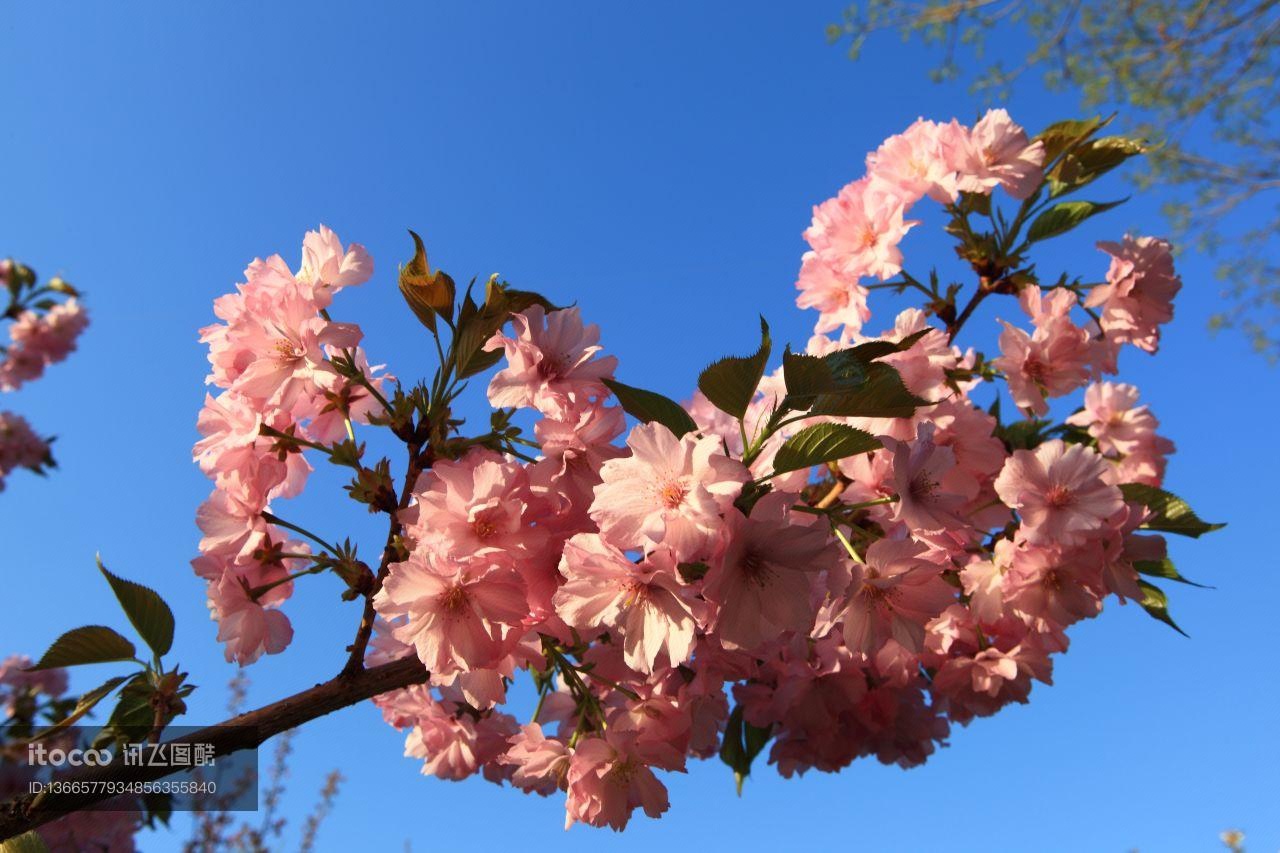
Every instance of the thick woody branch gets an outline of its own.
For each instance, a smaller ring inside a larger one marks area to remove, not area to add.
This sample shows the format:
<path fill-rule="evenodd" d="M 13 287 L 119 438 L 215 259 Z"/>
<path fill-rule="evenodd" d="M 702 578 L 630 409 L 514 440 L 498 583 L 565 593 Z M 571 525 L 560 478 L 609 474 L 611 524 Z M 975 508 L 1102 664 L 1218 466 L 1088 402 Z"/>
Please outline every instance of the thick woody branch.
<path fill-rule="evenodd" d="M 410 657 L 348 675 L 344 674 L 259 709 L 245 713 L 219 724 L 175 739 L 169 743 L 212 744 L 218 758 L 243 750 L 255 748 L 271 737 L 313 720 L 387 692 L 426 681 L 428 673 L 417 657 Z M 39 800 L 37 795 L 25 795 L 0 804 L 0 841 L 25 833 L 71 812 L 111 798 L 110 794 L 100 793 Z M 109 780 L 120 782 L 144 782 L 156 780 L 174 772 L 174 768 L 142 766 L 104 768 L 79 773 L 64 780 L 68 782 L 93 782 Z"/>

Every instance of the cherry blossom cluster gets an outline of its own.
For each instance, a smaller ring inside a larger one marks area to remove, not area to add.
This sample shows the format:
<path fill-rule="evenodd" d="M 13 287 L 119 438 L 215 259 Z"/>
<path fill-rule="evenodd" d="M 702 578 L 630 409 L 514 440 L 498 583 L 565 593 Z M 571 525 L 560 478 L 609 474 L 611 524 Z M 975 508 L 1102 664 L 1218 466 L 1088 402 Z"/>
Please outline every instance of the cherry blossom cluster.
<path fill-rule="evenodd" d="M 1086 146 L 1120 145 L 1075 122 L 1032 139 L 1000 109 L 970 127 L 921 120 L 867 157 L 867 174 L 815 208 L 799 276 L 797 305 L 819 311 L 813 339 L 769 373 L 767 328 L 758 355 L 713 364 L 685 406 L 616 381 L 617 362 L 576 308 L 559 309 L 491 282 L 483 306 L 468 293 L 459 309 L 451 278 L 428 270 L 423 252 L 402 272 L 401 290 L 439 345 L 443 325 L 455 335 L 431 386 L 389 394 L 358 351 L 359 329 L 328 320 L 332 292 L 370 277 L 371 261 L 324 229 L 306 236 L 302 269 L 295 275 L 278 257 L 249 266 L 247 282 L 215 304 L 221 323 L 203 330 L 221 396 L 206 400 L 196 457 L 216 488 L 200 512 L 202 575 L 228 659 L 246 663 L 286 647 L 292 633 L 279 605 L 309 565 L 340 569 L 345 551 L 292 524 L 322 550 L 289 539 L 268 502 L 298 494 L 309 471 L 302 452 L 317 450 L 357 470 L 351 496 L 392 518 L 383 564 L 347 590 L 367 597 L 377 619 L 367 664 L 417 658 L 429 678 L 375 700 L 427 774 L 454 781 L 475 775 L 534 794 L 565 793 L 566 821 L 623 829 L 636 808 L 655 818 L 669 807 L 659 772 L 686 772 L 689 759 L 720 755 L 741 781 L 762 751 L 783 776 L 841 769 L 862 756 L 905 767 L 922 764 L 957 726 L 1028 700 L 1034 681 L 1047 682 L 1072 624 L 1099 614 L 1106 599 L 1131 600 L 1168 622 L 1162 595 L 1139 574 L 1177 578 L 1160 534 L 1175 499 L 1160 490 L 1171 445 L 1133 386 L 1110 381 L 1124 344 L 1154 353 L 1180 283 L 1166 242 L 1142 236 L 1099 245 L 1111 260 L 1096 282 L 1038 280 L 1025 252 L 1102 208 L 1065 206 L 1054 199 L 1091 178 Z M 916 222 L 905 217 L 925 196 L 943 206 L 978 288 L 969 305 L 906 271 L 899 245 Z M 410 469 L 399 504 L 386 466 L 367 467 L 353 447 L 352 423 L 387 426 L 409 446 Z M 468 438 L 448 412 L 460 380 L 491 364 L 492 432 Z M 1000 322 L 996 358 L 954 343 L 981 300 L 1003 294 L 1026 322 Z M 921 290 L 925 305 L 900 312 L 879 335 L 866 334 L 871 289 Z M 537 699 L 531 714 L 513 714 L 508 699 L 519 671 L 529 672 Z M 1057 399 L 1083 390 L 1083 405 L 1059 423 L 1047 418 Z M 997 189 L 1021 205 L 1010 219 L 991 215 Z M 518 411 L 532 421 L 532 441 L 511 425 Z M 999 397 L 1012 401 L 1018 420 L 1001 422 Z"/>
<path fill-rule="evenodd" d="M 316 446 L 346 438 L 351 423 L 366 420 L 372 400 L 370 389 L 341 376 L 332 359 L 343 354 L 373 377 L 359 344 L 362 334 L 356 325 L 330 321 L 327 310 L 338 290 L 365 282 L 372 273 L 372 260 L 361 245 L 344 246 L 333 230 L 323 227 L 304 236 L 302 264 L 296 275 L 279 255 L 251 263 L 237 292 L 220 297 L 213 308 L 220 322 L 200 330 L 213 368 L 207 381 L 220 390 L 219 396 L 207 395 L 197 423 L 202 438 L 194 447 L 194 457 L 215 488 L 196 515 L 203 536 L 193 568 L 208 584 L 209 606 L 228 660 L 247 665 L 264 653 L 280 653 L 293 637 L 289 618 L 278 608 L 292 593 L 291 570 L 309 565 L 310 547 L 266 519 L 271 500 L 300 494 L 311 468 L 298 450 L 301 441 Z M 264 427 L 296 439 L 285 446 L 264 431 Z"/>
<path fill-rule="evenodd" d="M 75 704 L 75 698 L 66 696 L 68 677 L 66 669 L 27 670 L 34 662 L 23 655 L 11 655 L 0 661 L 0 744 L 10 739 L 17 741 L 30 735 L 33 727 L 61 717 Z M 120 809 L 107 811 L 81 811 L 68 814 L 39 828 L 38 834 L 49 850 L 108 850 L 114 853 L 130 853 L 136 849 L 134 837 L 141 825 L 141 815 L 136 811 Z M 0 802 L 25 791 L 29 782 L 35 779 L 35 768 L 16 756 L 12 761 L 0 750 Z"/>
<path fill-rule="evenodd" d="M 9 344 L 0 348 L 0 393 L 16 391 L 27 383 L 39 379 L 48 367 L 67 358 L 75 350 L 77 340 L 88 324 L 88 315 L 78 300 L 74 288 L 57 278 L 42 286 L 37 284 L 35 272 L 11 259 L 0 260 L 0 288 L 7 292 L 10 304 L 0 317 L 11 321 L 8 331 Z M 0 411 L 0 490 L 4 489 L 6 476 L 19 468 L 40 472 L 52 464 L 49 441 L 35 433 L 26 419 L 12 412 Z M 59 294 L 69 296 L 63 302 L 51 297 Z"/>

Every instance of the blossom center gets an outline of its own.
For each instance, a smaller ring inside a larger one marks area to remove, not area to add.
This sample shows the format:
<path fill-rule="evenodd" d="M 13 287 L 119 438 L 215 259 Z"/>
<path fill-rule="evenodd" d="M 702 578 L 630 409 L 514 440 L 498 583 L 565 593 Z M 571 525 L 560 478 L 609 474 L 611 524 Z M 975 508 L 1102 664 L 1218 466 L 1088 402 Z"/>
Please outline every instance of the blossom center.
<path fill-rule="evenodd" d="M 455 584 L 442 594 L 440 598 L 440 607 L 448 616 L 458 616 L 466 609 L 468 601 L 467 592 L 461 584 Z"/>
<path fill-rule="evenodd" d="M 674 509 L 680 506 L 684 501 L 688 493 L 687 489 L 682 483 L 676 482 L 670 482 L 663 486 L 659 491 L 659 498 L 663 506 L 668 509 Z"/>
<path fill-rule="evenodd" d="M 1072 491 L 1064 485 L 1058 484 L 1051 487 L 1047 492 L 1045 496 L 1046 503 L 1051 507 L 1058 509 L 1066 508 L 1074 502 L 1074 495 Z"/>
<path fill-rule="evenodd" d="M 932 498 L 938 488 L 939 483 L 931 478 L 925 473 L 921 472 L 916 475 L 909 483 L 909 491 L 910 495 L 914 500 L 923 502 Z"/>
<path fill-rule="evenodd" d="M 276 341 L 274 347 L 276 358 L 281 361 L 290 362 L 300 359 L 305 355 L 305 350 L 298 344 L 286 338 L 283 338 Z"/>

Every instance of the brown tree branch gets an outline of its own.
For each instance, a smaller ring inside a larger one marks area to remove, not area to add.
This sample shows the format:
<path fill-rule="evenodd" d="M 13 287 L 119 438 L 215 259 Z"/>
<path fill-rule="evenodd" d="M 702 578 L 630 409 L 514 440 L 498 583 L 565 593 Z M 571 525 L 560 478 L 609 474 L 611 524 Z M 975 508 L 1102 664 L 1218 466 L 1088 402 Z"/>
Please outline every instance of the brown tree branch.
<path fill-rule="evenodd" d="M 294 695 L 212 726 L 175 739 L 168 743 L 212 744 L 218 758 L 243 750 L 254 748 L 273 736 L 298 727 L 310 721 L 392 690 L 425 682 L 429 674 L 417 657 L 409 657 L 349 675 L 343 674 Z M 71 812 L 113 797 L 105 792 L 41 800 L 35 795 L 27 794 L 0 804 L 0 841 L 23 834 Z M 113 767 L 78 773 L 67 778 L 66 782 L 98 782 L 103 781 L 144 782 L 158 779 L 175 772 L 175 768 L 145 766 Z"/>

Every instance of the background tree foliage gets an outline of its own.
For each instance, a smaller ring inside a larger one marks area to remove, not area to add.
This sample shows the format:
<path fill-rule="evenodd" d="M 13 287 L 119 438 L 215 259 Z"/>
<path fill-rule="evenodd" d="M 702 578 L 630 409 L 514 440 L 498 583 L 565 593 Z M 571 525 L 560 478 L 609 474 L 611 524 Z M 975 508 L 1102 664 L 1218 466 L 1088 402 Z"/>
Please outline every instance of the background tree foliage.
<path fill-rule="evenodd" d="M 1269 245 L 1280 232 L 1280 142 L 1276 122 L 1280 1 L 1228 2 L 1221 0 L 930 0 L 920 3 L 866 0 L 847 8 L 841 22 L 828 26 L 830 40 L 847 44 L 854 59 L 871 33 L 888 29 L 938 43 L 944 55 L 931 74 L 937 81 L 959 77 L 962 59 L 971 58 L 981 66 L 975 75 L 974 89 L 1002 99 L 1026 72 L 1040 73 L 1049 89 L 1077 89 L 1086 109 L 1117 110 L 1126 131 L 1157 143 L 1144 171 L 1133 180 L 1164 193 L 1166 214 L 1180 241 L 1218 257 L 1223 296 L 1222 309 L 1210 318 L 1210 328 L 1236 327 L 1248 336 L 1254 348 L 1273 362 L 1280 360 L 1280 268 Z M 991 54 L 1005 52 L 1005 34 L 1022 36 L 1031 48 L 1012 66 Z"/>

